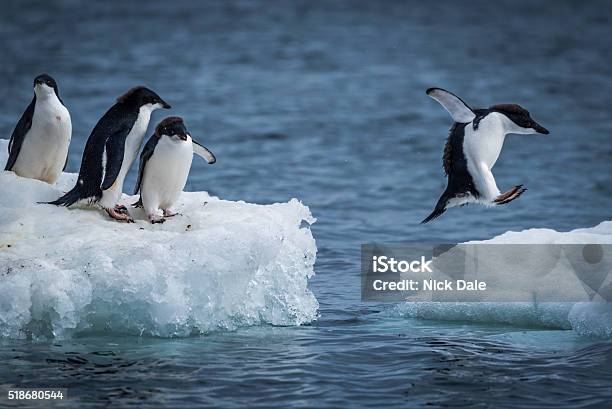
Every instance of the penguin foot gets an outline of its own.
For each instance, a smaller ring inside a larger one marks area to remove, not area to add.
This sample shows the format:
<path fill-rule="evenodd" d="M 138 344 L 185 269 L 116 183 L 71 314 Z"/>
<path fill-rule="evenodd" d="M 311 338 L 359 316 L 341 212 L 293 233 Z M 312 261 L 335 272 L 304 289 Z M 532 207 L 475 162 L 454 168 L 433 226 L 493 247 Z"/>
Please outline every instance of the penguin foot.
<path fill-rule="evenodd" d="M 498 205 L 506 204 L 514 200 L 522 195 L 527 189 L 522 187 L 524 185 L 519 185 L 514 187 L 508 191 L 499 195 L 493 202 Z"/>
<path fill-rule="evenodd" d="M 174 214 L 172 211 L 165 209 L 167 210 L 163 210 L 163 213 L 164 217 L 171 217 L 175 216 L 179 214 L 178 212 L 174 212 Z"/>
<path fill-rule="evenodd" d="M 165 222 L 167 220 L 164 218 L 161 218 L 157 219 L 152 219 L 150 220 L 151 224 L 161 224 Z"/>
<path fill-rule="evenodd" d="M 114 211 L 118 213 L 128 215 L 129 217 L 129 214 L 126 206 L 122 205 L 115 205 L 114 210 Z"/>
<path fill-rule="evenodd" d="M 124 221 L 128 223 L 134 223 L 134 221 L 127 212 L 127 208 L 124 212 L 120 212 L 115 209 L 117 208 L 112 208 L 114 209 L 105 209 L 109 216 L 114 219 L 120 221 Z"/>

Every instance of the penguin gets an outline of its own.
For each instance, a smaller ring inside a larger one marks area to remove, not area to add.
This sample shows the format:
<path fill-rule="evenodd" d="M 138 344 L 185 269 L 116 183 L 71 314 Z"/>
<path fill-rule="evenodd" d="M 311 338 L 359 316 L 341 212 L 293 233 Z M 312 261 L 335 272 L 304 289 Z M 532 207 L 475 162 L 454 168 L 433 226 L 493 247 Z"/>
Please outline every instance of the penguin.
<path fill-rule="evenodd" d="M 22 115 L 12 133 L 8 147 L 9 156 L 4 170 L 15 172 L 19 176 L 40 180 L 50 184 L 55 183 L 66 166 L 72 131 L 71 117 L 68 110 L 59 96 L 57 83 L 49 74 L 41 74 L 34 79 L 34 97 Z"/>
<path fill-rule="evenodd" d="M 420 223 L 426 223 L 442 215 L 448 208 L 473 203 L 488 205 L 501 205 L 509 203 L 523 194 L 527 190 L 520 184 L 501 194 L 491 170 L 497 161 L 507 134 L 549 134 L 549 131 L 533 120 L 527 110 L 516 104 L 498 104 L 485 109 L 472 109 L 461 99 L 452 93 L 440 88 L 430 88 L 425 93 L 442 105 L 449 113 L 454 121 L 444 149 L 443 160 L 443 167 L 448 179 L 447 186 L 431 214 Z"/>
<path fill-rule="evenodd" d="M 163 108 L 167 109 L 172 108 L 161 97 L 151 90 L 142 86 L 138 86 L 131 89 L 117 99 L 116 103 L 103 115 L 92 131 L 88 139 L 84 150 L 78 178 L 74 188 L 58 199 L 47 203 L 62 206 L 69 206 L 79 201 L 88 200 L 90 204 L 96 203 L 106 210 L 109 216 L 120 221 L 133 222 L 126 207 L 118 204 L 122 193 L 124 180 L 140 149 L 153 111 Z"/>
<path fill-rule="evenodd" d="M 147 218 L 152 224 L 165 222 L 165 217 L 171 217 L 177 215 L 171 209 L 178 199 L 185 186 L 190 169 L 194 152 L 211 164 L 215 164 L 216 159 L 212 152 L 197 142 L 193 140 L 186 128 L 182 118 L 174 116 L 165 118 L 157 126 L 154 133 L 147 142 L 140 156 L 139 173 L 134 194 L 140 193 L 140 199 L 134 206 L 144 208 Z M 159 217 L 158 212 L 161 208 L 163 216 Z"/>

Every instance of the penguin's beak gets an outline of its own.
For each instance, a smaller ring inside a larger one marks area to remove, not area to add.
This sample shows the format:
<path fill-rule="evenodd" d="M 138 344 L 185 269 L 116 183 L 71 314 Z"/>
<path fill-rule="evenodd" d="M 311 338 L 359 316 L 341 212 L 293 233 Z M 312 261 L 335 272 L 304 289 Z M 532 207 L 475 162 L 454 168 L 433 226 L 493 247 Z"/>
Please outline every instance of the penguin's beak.
<path fill-rule="evenodd" d="M 542 134 L 548 135 L 549 133 L 549 131 L 545 128 L 538 124 L 534 122 L 533 128 L 537 133 Z"/>
<path fill-rule="evenodd" d="M 166 102 L 162 100 L 161 99 L 162 107 L 162 108 L 166 109 L 170 109 L 171 107 L 171 105 L 170 105 Z"/>

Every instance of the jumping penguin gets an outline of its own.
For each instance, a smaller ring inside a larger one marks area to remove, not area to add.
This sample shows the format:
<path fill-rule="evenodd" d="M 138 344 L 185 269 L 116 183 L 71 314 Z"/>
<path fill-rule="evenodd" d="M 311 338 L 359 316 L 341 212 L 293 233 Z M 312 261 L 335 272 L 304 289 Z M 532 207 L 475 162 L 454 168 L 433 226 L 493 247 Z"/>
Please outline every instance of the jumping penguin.
<path fill-rule="evenodd" d="M 142 86 L 133 88 L 118 98 L 116 103 L 110 108 L 98 122 L 87 140 L 76 185 L 67 194 L 48 204 L 68 206 L 82 200 L 87 200 L 91 203 L 98 203 L 113 219 L 133 222 L 126 207 L 118 204 L 122 194 L 124 178 L 132 165 L 142 144 L 153 111 L 162 108 L 169 109 L 170 105 L 150 89 Z"/>
<path fill-rule="evenodd" d="M 426 93 L 442 105 L 450 114 L 454 121 L 443 153 L 443 166 L 448 179 L 447 187 L 439 199 L 432 213 L 420 223 L 426 223 L 442 215 L 447 208 L 473 203 L 489 205 L 500 205 L 508 203 L 517 198 L 526 190 L 522 185 L 516 186 L 504 193 L 500 192 L 491 171 L 499 156 L 507 134 L 549 134 L 549 131 L 534 121 L 527 110 L 516 104 L 504 104 L 494 105 L 487 109 L 472 109 L 462 100 L 448 91 L 438 88 L 429 88 Z"/>
<path fill-rule="evenodd" d="M 138 179 L 135 187 L 134 194 L 140 193 L 140 199 L 134 206 L 143 206 L 147 217 L 152 224 L 165 222 L 165 217 L 171 217 L 176 215 L 171 209 L 178 199 L 185 186 L 192 162 L 194 152 L 211 164 L 216 163 L 216 158 L 209 150 L 192 139 L 184 124 L 183 119 L 179 117 L 167 117 L 158 124 L 155 131 L 146 144 L 141 154 Z M 158 212 L 161 208 L 164 217 L 159 217 Z"/>
<path fill-rule="evenodd" d="M 69 146 L 71 139 L 72 127 L 70 114 L 60 98 L 57 83 L 49 74 L 41 74 L 34 79 L 34 97 L 19 120 L 12 134 L 8 147 L 9 155 L 5 170 L 14 172 L 19 176 L 36 179 L 52 184 L 56 182 L 62 171 L 66 167 Z"/>

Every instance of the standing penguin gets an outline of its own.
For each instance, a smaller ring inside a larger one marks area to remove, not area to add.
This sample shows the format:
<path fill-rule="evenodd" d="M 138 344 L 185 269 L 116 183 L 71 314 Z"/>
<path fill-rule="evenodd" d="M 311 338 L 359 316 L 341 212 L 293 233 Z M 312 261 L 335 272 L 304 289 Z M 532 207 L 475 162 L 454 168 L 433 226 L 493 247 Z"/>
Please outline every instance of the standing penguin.
<path fill-rule="evenodd" d="M 57 83 L 49 74 L 41 74 L 34 79 L 34 97 L 19 120 L 12 134 L 8 147 L 9 155 L 5 170 L 12 170 L 19 176 L 36 179 L 52 184 L 57 180 L 66 164 L 72 129 L 70 114 L 60 98 Z"/>
<path fill-rule="evenodd" d="M 429 88 L 426 93 L 442 105 L 450 114 L 454 121 L 444 149 L 443 164 L 448 180 L 447 187 L 439 199 L 432 213 L 420 223 L 426 223 L 442 215 L 447 208 L 472 203 L 478 203 L 488 205 L 500 205 L 505 204 L 519 197 L 526 189 L 519 185 L 512 188 L 505 193 L 501 193 L 497 186 L 491 170 L 499 157 L 506 135 L 511 133 L 518 134 L 549 134 L 549 131 L 534 121 L 527 110 L 516 104 L 504 104 L 494 105 L 487 109 L 472 109 L 462 100 L 448 91 L 438 88 Z"/>
<path fill-rule="evenodd" d="M 75 187 L 63 196 L 49 204 L 69 206 L 78 201 L 86 199 L 103 207 L 112 218 L 129 222 L 133 222 L 125 207 L 118 204 L 123 188 L 124 179 L 132 164 L 140 148 L 153 111 L 162 108 L 169 109 L 170 105 L 163 100 L 155 92 L 145 87 L 139 86 L 133 88 L 117 99 L 116 104 L 111 107 L 97 123 L 87 141 L 83 155 L 80 171 Z"/>
<path fill-rule="evenodd" d="M 167 117 L 158 124 L 155 131 L 146 144 L 140 157 L 139 174 L 134 193 L 136 194 L 140 191 L 141 197 L 137 205 L 143 206 L 148 219 L 151 223 L 161 223 L 165 221 L 164 217 L 170 217 L 176 215 L 171 209 L 178 199 L 185 186 L 190 169 L 194 152 L 202 157 L 210 164 L 216 163 L 216 158 L 209 150 L 192 139 L 184 124 L 183 119 L 179 117 Z M 159 217 L 157 212 L 163 209 L 163 217 Z"/>

